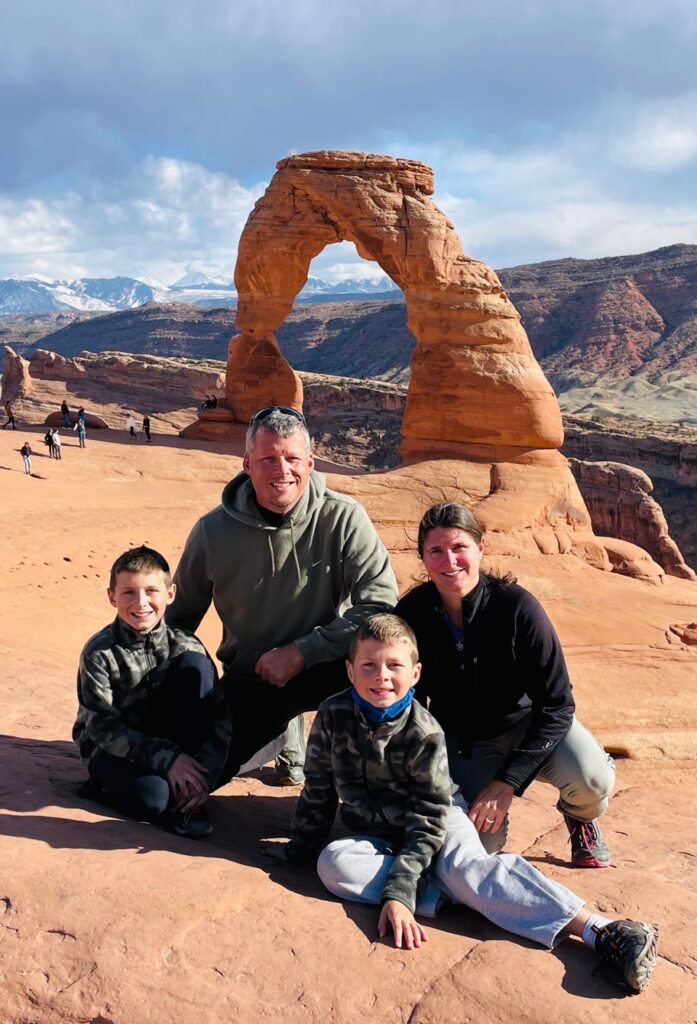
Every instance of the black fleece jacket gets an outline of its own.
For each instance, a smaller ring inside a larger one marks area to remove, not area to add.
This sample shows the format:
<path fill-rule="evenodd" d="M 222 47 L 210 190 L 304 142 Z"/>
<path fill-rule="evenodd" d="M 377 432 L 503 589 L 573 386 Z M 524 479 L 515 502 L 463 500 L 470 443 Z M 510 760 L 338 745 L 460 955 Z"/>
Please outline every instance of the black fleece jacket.
<path fill-rule="evenodd" d="M 528 726 L 520 744 L 511 751 L 495 778 L 511 784 L 520 796 L 570 728 L 575 708 L 569 677 L 559 640 L 547 615 L 536 598 L 522 587 L 481 573 L 477 587 L 462 601 L 464 636 L 462 652 L 458 652 L 435 585 L 429 582 L 413 589 L 400 600 L 394 612 L 406 620 L 415 631 L 423 669 L 416 695 L 438 721 L 448 739 L 457 741 L 457 750 L 465 757 L 470 756 L 473 742 L 503 734 L 527 716 Z"/>

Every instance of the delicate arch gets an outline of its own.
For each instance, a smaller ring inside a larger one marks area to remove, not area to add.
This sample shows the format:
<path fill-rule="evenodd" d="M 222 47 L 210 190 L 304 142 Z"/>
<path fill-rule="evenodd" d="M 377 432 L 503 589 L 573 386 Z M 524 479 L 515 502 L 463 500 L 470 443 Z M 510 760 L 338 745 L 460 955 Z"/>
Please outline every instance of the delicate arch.
<path fill-rule="evenodd" d="M 240 332 L 230 343 L 226 389 L 227 403 L 236 420 L 245 421 L 256 407 L 273 402 L 302 407 L 302 385 L 279 350 L 275 334 L 307 279 L 310 262 L 328 243 L 352 241 L 363 258 L 377 262 L 405 294 L 409 326 L 416 339 L 403 429 L 402 456 L 408 461 L 438 455 L 494 460 L 523 449 L 557 448 L 562 440 L 561 416 L 556 397 L 535 359 L 519 317 L 492 269 L 464 255 L 453 225 L 428 197 L 433 191 L 433 170 L 422 162 L 351 152 L 317 152 L 281 159 L 271 183 L 249 217 L 240 240 L 235 278 L 238 295 L 237 325 Z"/>

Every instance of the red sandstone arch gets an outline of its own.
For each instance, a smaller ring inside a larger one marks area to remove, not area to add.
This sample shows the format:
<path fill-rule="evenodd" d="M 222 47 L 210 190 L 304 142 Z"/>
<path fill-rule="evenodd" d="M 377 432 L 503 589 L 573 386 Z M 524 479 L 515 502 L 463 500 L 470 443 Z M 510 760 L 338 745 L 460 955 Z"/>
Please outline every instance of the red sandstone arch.
<path fill-rule="evenodd" d="M 403 429 L 402 454 L 406 461 L 441 455 L 496 461 L 524 450 L 559 447 L 563 439 L 560 409 L 553 391 L 535 359 L 519 317 L 492 269 L 464 255 L 453 226 L 428 197 L 433 191 L 433 170 L 420 162 L 352 152 L 317 152 L 281 159 L 271 183 L 249 217 L 240 240 L 235 279 L 238 295 L 237 325 L 240 332 L 230 342 L 226 388 L 227 404 L 236 421 L 245 422 L 257 407 L 272 402 L 302 407 L 302 385 L 279 350 L 275 334 L 307 279 L 310 262 L 328 244 L 348 239 L 363 258 L 376 261 L 405 293 L 409 326 L 416 339 Z"/>

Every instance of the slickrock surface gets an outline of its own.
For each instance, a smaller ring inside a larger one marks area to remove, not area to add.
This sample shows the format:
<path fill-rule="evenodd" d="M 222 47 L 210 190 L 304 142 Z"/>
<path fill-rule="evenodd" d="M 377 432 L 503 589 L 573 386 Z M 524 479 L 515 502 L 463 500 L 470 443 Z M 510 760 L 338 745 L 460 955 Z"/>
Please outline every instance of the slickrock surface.
<path fill-rule="evenodd" d="M 420 162 L 354 152 L 317 152 L 279 160 L 277 173 L 251 214 L 240 239 L 235 279 L 238 292 L 237 336 L 231 341 L 227 374 L 227 405 L 237 421 L 245 422 L 256 408 L 270 400 L 296 406 L 302 399 L 299 383 L 279 350 L 274 333 L 292 308 L 293 300 L 307 278 L 310 262 L 326 245 L 343 240 L 353 241 L 361 257 L 376 261 L 405 294 L 409 327 L 416 340 L 403 432 L 402 455 L 406 462 L 435 455 L 472 456 L 492 460 L 523 450 L 557 448 L 562 441 L 561 414 L 554 394 L 535 360 L 520 319 L 492 269 L 464 255 L 453 226 L 429 198 L 433 190 L 432 169 Z"/>
<path fill-rule="evenodd" d="M 661 587 L 595 569 L 564 546 L 573 529 L 522 525 L 532 508 L 544 509 L 545 466 L 535 469 L 539 485 L 520 512 L 515 496 L 517 466 L 505 470 L 493 495 L 489 467 L 444 461 L 373 476 L 331 476 L 331 484 L 364 498 L 393 552 L 402 587 L 418 572 L 413 552 L 417 516 L 433 499 L 470 496 L 488 514 L 491 563 L 510 569 L 543 601 L 563 639 L 582 719 L 619 755 L 619 787 L 603 823 L 616 866 L 606 871 L 573 870 L 552 791 L 537 783 L 514 805 L 512 846 L 607 913 L 644 917 L 662 925 L 662 954 L 652 986 L 640 997 L 625 998 L 595 970 L 593 957 L 575 941 L 551 953 L 500 932 L 467 910 L 452 907 L 431 925 L 425 948 L 408 954 L 376 940 L 376 909 L 341 904 L 327 896 L 310 868 L 288 869 L 259 857 L 258 840 L 286 836 L 296 794 L 266 786 L 263 773 L 232 783 L 212 799 L 213 838 L 199 845 L 120 818 L 75 795 L 82 770 L 69 736 L 75 709 L 75 667 L 80 647 L 112 615 L 104 591 L 106 571 L 117 553 L 135 543 L 155 544 L 175 563 L 195 517 L 210 509 L 242 460 L 226 445 L 158 437 L 150 447 L 104 431 L 90 436 L 85 451 L 67 436 L 61 463 L 37 455 L 34 478 L 24 477 L 18 449 L 26 436 L 39 448 L 40 428 L 0 433 L 0 509 L 5 527 L 0 538 L 0 699 L 4 708 L 0 789 L 0 1018 L 4 1024 L 273 1024 L 433 1023 L 451 1021 L 608 1024 L 688 1024 L 697 1001 L 694 925 L 697 908 L 694 770 L 697 759 L 697 653 L 688 626 L 697 622 L 697 591 L 691 582 L 666 577 Z M 211 612 L 200 632 L 212 650 L 221 630 Z"/>

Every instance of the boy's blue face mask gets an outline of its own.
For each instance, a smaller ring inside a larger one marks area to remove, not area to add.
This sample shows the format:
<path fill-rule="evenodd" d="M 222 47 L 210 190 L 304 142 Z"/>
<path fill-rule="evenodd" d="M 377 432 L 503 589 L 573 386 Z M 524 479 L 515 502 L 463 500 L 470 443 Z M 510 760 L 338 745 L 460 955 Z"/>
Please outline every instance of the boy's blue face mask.
<path fill-rule="evenodd" d="M 378 708 L 360 696 L 353 686 L 350 693 L 355 703 L 372 724 L 379 724 L 396 719 L 400 714 L 410 706 L 414 698 L 415 688 L 411 687 L 403 698 L 386 708 Z"/>

